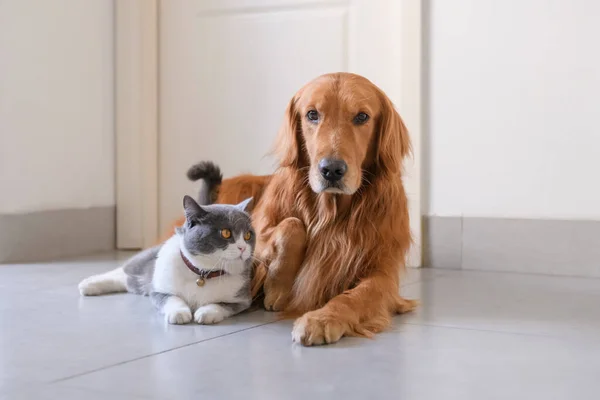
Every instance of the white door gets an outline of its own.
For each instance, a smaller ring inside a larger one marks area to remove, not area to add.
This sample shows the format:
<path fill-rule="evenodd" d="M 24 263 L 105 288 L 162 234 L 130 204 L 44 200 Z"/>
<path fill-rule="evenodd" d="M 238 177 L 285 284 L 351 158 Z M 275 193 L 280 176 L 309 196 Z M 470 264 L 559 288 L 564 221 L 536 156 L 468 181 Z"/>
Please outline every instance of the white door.
<path fill-rule="evenodd" d="M 158 2 L 158 68 L 158 228 L 161 233 L 180 215 L 182 194 L 194 194 L 198 186 L 186 180 L 185 173 L 188 167 L 199 160 L 212 160 L 220 165 L 226 177 L 242 173 L 266 174 L 273 171 L 273 160 L 264 156 L 270 148 L 283 117 L 285 107 L 292 96 L 304 83 L 326 72 L 349 71 L 364 75 L 383 89 L 393 100 L 411 131 L 416 155 L 419 150 L 420 110 L 420 0 L 412 0 L 163 0 Z M 411 201 L 411 214 L 416 242 L 420 243 L 419 171 L 417 159 L 407 165 L 407 188 Z M 411 264 L 420 265 L 419 251 L 415 251 Z"/>

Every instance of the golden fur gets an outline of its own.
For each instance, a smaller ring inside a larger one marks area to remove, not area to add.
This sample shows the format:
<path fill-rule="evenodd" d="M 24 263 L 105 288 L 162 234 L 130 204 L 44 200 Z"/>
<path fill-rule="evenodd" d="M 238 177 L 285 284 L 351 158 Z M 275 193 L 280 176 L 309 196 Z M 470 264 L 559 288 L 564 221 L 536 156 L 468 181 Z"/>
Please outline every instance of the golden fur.
<path fill-rule="evenodd" d="M 264 305 L 268 309 L 303 315 L 294 323 L 293 340 L 309 345 L 335 342 L 345 335 L 371 335 L 387 327 L 393 314 L 412 310 L 416 303 L 399 296 L 400 277 L 411 242 L 407 201 L 401 178 L 402 161 L 411 149 L 407 130 L 388 97 L 367 79 L 348 73 L 323 75 L 304 86 L 290 102 L 274 149 L 281 165 L 274 175 L 265 177 L 242 176 L 223 181 L 217 202 L 235 203 L 251 195 L 255 197 L 252 215 L 257 235 L 256 257 L 260 261 L 256 268 L 253 290 L 264 287 Z M 346 161 L 347 171 L 337 188 L 330 188 L 320 175 L 317 163 L 326 156 Z M 356 123 L 355 116 L 362 111 L 371 117 L 364 123 Z M 319 112 L 318 123 L 308 120 L 307 113 L 312 110 Z"/>

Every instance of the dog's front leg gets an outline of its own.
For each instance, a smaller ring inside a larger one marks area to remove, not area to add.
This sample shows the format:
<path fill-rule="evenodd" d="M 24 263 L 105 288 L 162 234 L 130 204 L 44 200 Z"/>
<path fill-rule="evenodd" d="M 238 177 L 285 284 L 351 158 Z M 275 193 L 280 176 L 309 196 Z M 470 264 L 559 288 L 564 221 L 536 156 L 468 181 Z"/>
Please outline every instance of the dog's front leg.
<path fill-rule="evenodd" d="M 267 310 L 272 311 L 279 311 L 284 310 L 288 303 L 289 299 L 296 276 L 304 258 L 306 247 L 306 229 L 303 223 L 299 219 L 290 217 L 285 219 L 276 226 L 270 233 L 265 250 L 261 252 L 260 257 L 266 265 L 266 276 L 264 284 L 264 305 Z"/>

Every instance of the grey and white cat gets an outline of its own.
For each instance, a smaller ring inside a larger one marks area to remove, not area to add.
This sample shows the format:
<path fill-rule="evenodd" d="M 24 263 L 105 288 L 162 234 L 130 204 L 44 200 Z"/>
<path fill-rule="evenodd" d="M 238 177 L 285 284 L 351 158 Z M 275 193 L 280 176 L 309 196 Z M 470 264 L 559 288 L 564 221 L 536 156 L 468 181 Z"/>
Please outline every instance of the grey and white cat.
<path fill-rule="evenodd" d="M 253 251 L 255 244 L 255 235 L 246 209 L 251 200 L 250 198 L 237 205 L 200 205 L 189 196 L 185 196 L 183 201 L 186 221 L 182 227 L 176 229 L 175 234 L 163 244 L 141 252 L 131 258 L 121 267 L 109 272 L 84 279 L 79 285 L 80 294 L 87 296 L 126 291 L 137 294 L 148 295 L 170 324 L 186 324 L 193 320 L 200 324 L 212 324 L 217 323 L 248 308 L 251 304 L 250 285 Z M 187 175 L 202 178 L 204 186 L 199 198 L 210 199 L 210 192 L 222 182 L 219 169 L 211 163 L 201 163 L 193 167 Z"/>

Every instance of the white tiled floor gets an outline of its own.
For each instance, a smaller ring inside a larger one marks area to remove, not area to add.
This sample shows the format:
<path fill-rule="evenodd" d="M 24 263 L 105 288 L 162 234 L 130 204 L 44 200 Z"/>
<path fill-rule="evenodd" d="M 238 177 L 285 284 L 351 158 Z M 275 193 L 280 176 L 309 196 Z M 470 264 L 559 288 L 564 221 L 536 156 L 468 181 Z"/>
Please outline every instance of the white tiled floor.
<path fill-rule="evenodd" d="M 216 326 L 165 326 L 146 298 L 129 295 L 81 298 L 76 287 L 80 278 L 114 267 L 124 255 L 113 254 L 66 262 L 0 266 L 0 399 L 289 399 L 483 399 L 600 399 L 600 280 L 484 272 L 436 270 L 410 270 L 402 292 L 424 303 L 416 313 L 395 318 L 394 328 L 372 340 L 347 338 L 332 346 L 305 349 L 290 342 L 291 321 L 277 321 L 275 315 L 260 311 L 239 316 Z"/>

